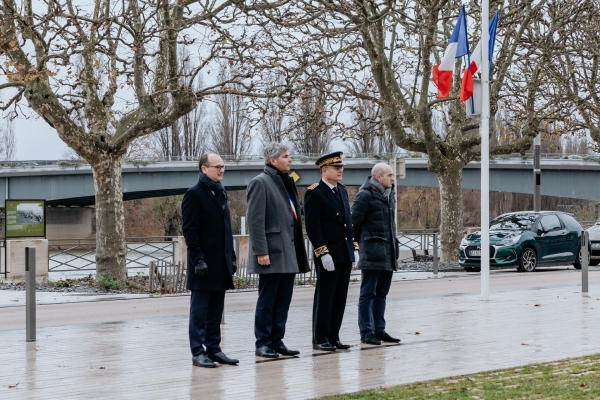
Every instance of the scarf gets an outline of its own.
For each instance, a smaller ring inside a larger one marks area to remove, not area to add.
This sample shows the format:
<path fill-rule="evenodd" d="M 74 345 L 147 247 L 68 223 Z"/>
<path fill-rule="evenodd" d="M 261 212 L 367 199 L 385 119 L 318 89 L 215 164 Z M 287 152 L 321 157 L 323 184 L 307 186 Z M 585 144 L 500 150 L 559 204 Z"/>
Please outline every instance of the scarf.
<path fill-rule="evenodd" d="M 224 210 L 227 204 L 227 194 L 225 189 L 220 182 L 214 182 L 203 173 L 201 171 L 199 174 L 199 180 L 202 185 L 208 186 L 210 190 L 214 193 L 218 200 L 223 210 Z"/>
<path fill-rule="evenodd" d="M 373 186 L 387 199 L 389 200 L 389 199 L 391 192 L 391 188 L 385 188 L 373 177 L 371 177 L 369 183 Z"/>
<path fill-rule="evenodd" d="M 294 198 L 296 197 L 294 188 L 295 184 L 293 178 L 291 178 L 287 172 L 285 173 L 280 171 L 272 165 L 271 164 L 267 164 L 268 167 L 270 167 L 276 171 L 278 176 L 282 179 L 285 188 L 293 202 L 295 203 Z"/>

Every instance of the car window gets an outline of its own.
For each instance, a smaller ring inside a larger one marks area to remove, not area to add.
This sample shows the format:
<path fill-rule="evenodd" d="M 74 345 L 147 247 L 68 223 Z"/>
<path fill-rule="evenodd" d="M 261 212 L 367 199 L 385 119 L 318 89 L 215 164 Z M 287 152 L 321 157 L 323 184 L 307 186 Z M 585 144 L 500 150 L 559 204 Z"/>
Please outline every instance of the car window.
<path fill-rule="evenodd" d="M 537 214 L 533 213 L 528 213 L 524 214 L 506 214 L 502 215 L 491 221 L 489 230 L 514 230 L 523 231 L 531 229 L 533 224 L 537 218 Z"/>
<path fill-rule="evenodd" d="M 562 226 L 557 216 L 555 215 L 546 215 L 541 218 L 541 224 L 544 231 L 549 232 L 555 230 L 559 230 L 563 227 Z"/>
<path fill-rule="evenodd" d="M 574 231 L 581 231 L 584 229 L 583 228 L 579 222 L 572 216 L 567 214 L 560 214 L 559 216 L 562 221 L 569 230 Z"/>

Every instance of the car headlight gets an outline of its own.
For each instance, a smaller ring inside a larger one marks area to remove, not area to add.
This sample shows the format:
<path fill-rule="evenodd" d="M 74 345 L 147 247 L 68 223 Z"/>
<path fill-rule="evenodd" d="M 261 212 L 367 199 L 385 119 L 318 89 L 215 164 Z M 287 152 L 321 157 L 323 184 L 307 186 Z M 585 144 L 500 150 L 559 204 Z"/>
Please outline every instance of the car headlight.
<path fill-rule="evenodd" d="M 460 246 L 466 246 L 468 245 L 468 241 L 467 241 L 466 237 L 462 239 L 460 243 Z"/>
<path fill-rule="evenodd" d="M 503 239 L 497 242 L 496 245 L 499 246 L 505 246 L 512 245 L 518 242 L 521 236 L 522 235 L 515 235 Z"/>

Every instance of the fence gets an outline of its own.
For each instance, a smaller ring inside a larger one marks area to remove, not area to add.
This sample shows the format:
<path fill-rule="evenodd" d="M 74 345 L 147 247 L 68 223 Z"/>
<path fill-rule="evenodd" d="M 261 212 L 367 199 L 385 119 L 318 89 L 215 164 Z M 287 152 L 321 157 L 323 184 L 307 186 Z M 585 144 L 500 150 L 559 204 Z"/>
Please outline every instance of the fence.
<path fill-rule="evenodd" d="M 176 257 L 176 245 L 179 237 L 171 236 L 162 236 L 158 237 L 127 237 L 127 245 L 126 266 L 128 270 L 153 277 L 157 276 L 158 266 L 165 268 L 170 265 L 176 265 L 181 262 L 178 273 L 184 274 L 185 268 L 185 257 Z M 95 258 L 96 244 L 95 239 L 57 239 L 49 241 L 49 273 L 58 273 L 72 278 L 94 273 L 96 268 Z M 409 230 L 404 230 L 397 235 L 400 249 L 400 262 L 418 261 L 422 256 L 428 256 L 432 254 L 435 231 Z M 238 270 L 234 277 L 237 289 L 257 288 L 259 275 L 247 273 L 246 262 L 248 251 L 248 236 L 234 235 L 234 247 L 238 260 Z M 304 274 L 296 274 L 295 284 L 299 286 L 315 284 L 316 278 L 313 247 L 309 240 L 304 238 L 311 271 Z"/>
<path fill-rule="evenodd" d="M 239 235 L 234 235 L 234 247 L 238 260 L 238 270 L 234 277 L 235 281 L 235 285 L 237 289 L 258 288 L 258 274 L 248 274 L 246 266 L 247 251 L 241 243 L 243 236 Z M 296 274 L 295 279 L 295 285 L 297 286 L 310 285 L 316 282 L 316 274 L 314 266 L 314 255 L 313 248 L 308 238 L 304 238 L 306 249 L 311 270 L 304 274 Z"/>
<path fill-rule="evenodd" d="M 56 239 L 49 241 L 49 273 L 56 272 L 73 274 L 94 272 L 96 268 L 95 254 L 96 250 L 96 239 Z M 126 237 L 127 246 L 126 267 L 133 270 L 137 269 L 144 273 L 148 270 L 150 262 L 166 261 L 175 264 L 174 253 L 174 248 L 177 236 L 157 236 L 155 237 Z"/>

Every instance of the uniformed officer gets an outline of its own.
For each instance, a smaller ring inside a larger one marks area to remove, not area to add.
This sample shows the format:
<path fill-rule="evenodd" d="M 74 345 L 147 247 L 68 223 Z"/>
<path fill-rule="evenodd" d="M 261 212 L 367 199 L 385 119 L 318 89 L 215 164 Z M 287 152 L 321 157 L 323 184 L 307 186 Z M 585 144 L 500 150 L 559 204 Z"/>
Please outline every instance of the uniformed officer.
<path fill-rule="evenodd" d="M 347 349 L 351 346 L 341 343 L 339 333 L 344 314 L 351 271 L 354 263 L 358 262 L 358 244 L 354 242 L 354 238 L 351 215 L 347 191 L 341 183 L 343 172 L 342 152 L 336 152 L 322 156 L 315 164 L 320 167 L 322 179 L 308 188 L 305 197 L 306 232 L 313 246 L 317 279 L 313 308 L 313 350 L 333 351 L 340 349 Z"/>

